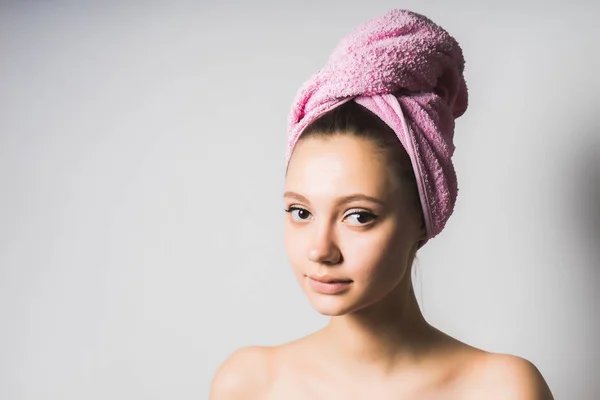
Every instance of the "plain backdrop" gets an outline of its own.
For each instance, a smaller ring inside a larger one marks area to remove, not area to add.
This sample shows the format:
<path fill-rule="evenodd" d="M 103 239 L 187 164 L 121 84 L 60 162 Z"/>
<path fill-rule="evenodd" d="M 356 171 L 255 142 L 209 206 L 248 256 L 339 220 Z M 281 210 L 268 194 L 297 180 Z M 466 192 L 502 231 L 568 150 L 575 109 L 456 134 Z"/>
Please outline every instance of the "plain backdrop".
<path fill-rule="evenodd" d="M 600 300 L 600 35 L 598 2 L 470 1 L 171 1 L 0 1 L 0 398 L 4 400 L 95 399 L 206 399 L 214 371 L 229 354 L 241 346 L 282 344 L 322 328 L 328 319 L 313 310 L 294 279 L 282 245 L 285 129 L 288 110 L 301 83 L 322 66 L 339 40 L 354 27 L 393 8 L 405 8 L 427 15 L 458 39 L 466 59 L 465 75 L 470 95 L 469 110 L 456 121 L 455 159 L 460 191 L 455 210 L 444 231 L 420 250 L 415 285 L 426 319 L 445 332 L 484 350 L 515 354 L 533 361 L 544 375 L 557 399 L 588 400 L 600 398 L 599 304 Z"/>

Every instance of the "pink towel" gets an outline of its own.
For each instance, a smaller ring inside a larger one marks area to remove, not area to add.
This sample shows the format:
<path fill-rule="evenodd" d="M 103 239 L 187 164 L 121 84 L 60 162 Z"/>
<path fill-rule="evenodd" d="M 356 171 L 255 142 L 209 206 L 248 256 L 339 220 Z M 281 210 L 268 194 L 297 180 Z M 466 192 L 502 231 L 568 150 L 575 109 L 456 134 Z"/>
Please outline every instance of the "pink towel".
<path fill-rule="evenodd" d="M 352 99 L 377 115 L 394 130 L 410 157 L 415 173 L 427 231 L 427 239 L 419 243 L 420 247 L 441 232 L 453 211 L 458 191 L 457 178 L 451 158 L 455 148 L 453 142 L 455 120 L 466 111 L 468 103 L 467 87 L 463 74 L 465 63 L 460 45 L 449 33 L 423 15 L 407 10 L 393 10 L 363 24 L 344 37 L 332 53 L 326 65 L 302 85 L 291 108 L 288 125 L 286 164 L 288 163 L 297 140 L 306 127 L 326 112 Z"/>

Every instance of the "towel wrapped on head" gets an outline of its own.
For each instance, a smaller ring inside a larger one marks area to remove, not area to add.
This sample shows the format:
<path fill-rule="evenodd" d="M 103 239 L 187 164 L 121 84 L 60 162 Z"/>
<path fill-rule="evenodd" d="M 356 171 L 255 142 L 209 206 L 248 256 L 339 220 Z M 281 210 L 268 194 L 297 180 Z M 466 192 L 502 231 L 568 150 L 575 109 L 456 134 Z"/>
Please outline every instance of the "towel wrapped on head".
<path fill-rule="evenodd" d="M 453 142 L 455 119 L 464 114 L 468 104 L 467 86 L 463 74 L 465 63 L 460 45 L 449 33 L 423 15 L 407 10 L 393 10 L 363 24 L 344 37 L 332 53 L 326 66 L 309 78 L 301 87 L 292 106 L 288 122 L 286 164 L 289 163 L 294 147 L 304 129 L 325 113 L 348 101 L 354 101 L 371 111 L 392 128 L 410 157 L 416 179 L 427 232 L 427 239 L 420 242 L 419 247 L 441 232 L 453 211 L 458 191 L 457 178 L 451 158 L 454 152 Z"/>

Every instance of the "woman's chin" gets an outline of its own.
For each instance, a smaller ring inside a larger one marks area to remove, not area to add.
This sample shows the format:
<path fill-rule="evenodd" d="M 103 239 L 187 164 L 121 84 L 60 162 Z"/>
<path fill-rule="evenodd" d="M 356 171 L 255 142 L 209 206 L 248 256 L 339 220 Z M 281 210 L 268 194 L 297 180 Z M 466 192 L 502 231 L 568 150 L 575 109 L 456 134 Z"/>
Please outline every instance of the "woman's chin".
<path fill-rule="evenodd" d="M 348 313 L 355 309 L 355 304 L 347 297 L 341 296 L 329 296 L 316 293 L 312 293 L 308 296 L 311 304 L 316 311 L 325 316 L 340 316 Z"/>

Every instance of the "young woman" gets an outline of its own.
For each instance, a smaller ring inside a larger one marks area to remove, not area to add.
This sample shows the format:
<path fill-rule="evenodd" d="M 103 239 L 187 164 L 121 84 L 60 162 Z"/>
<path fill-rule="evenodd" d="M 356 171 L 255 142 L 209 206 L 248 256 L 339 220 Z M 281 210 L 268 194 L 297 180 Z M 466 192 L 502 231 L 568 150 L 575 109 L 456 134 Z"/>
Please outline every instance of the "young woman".
<path fill-rule="evenodd" d="M 417 250 L 440 232 L 452 213 L 458 189 L 452 161 L 454 120 L 467 110 L 467 90 L 463 75 L 464 61 L 459 45 L 447 32 L 422 15 L 406 10 L 394 10 L 353 30 L 334 51 L 327 65 L 308 80 L 300 90 L 290 114 L 284 203 L 286 213 L 285 230 L 286 252 L 296 277 L 313 307 L 320 313 L 331 317 L 328 326 L 310 335 L 279 346 L 265 347 L 253 346 L 237 350 L 221 365 L 212 382 L 210 400 L 253 399 L 479 399 L 543 400 L 552 399 L 549 388 L 534 364 L 516 356 L 489 353 L 468 345 L 436 329 L 425 320 L 416 301 L 410 273 Z"/>

